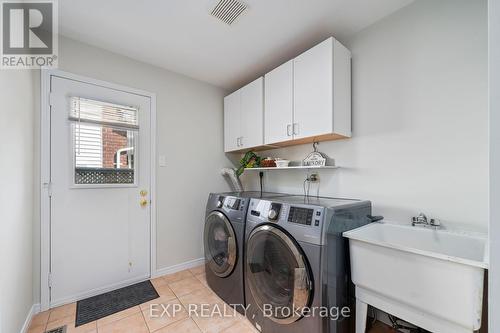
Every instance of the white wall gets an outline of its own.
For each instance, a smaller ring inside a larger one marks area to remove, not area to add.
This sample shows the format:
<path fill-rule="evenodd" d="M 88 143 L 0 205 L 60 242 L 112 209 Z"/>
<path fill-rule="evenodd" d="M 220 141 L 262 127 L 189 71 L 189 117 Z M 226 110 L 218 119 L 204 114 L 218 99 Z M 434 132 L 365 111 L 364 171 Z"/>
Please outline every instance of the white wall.
<path fill-rule="evenodd" d="M 487 1 L 451 0 L 436 1 L 419 0 L 366 29 L 344 43 L 352 50 L 353 84 L 353 138 L 349 140 L 325 142 L 319 145 L 319 150 L 334 158 L 342 170 L 321 172 L 320 195 L 372 199 L 375 213 L 383 215 L 389 220 L 407 223 L 411 217 L 422 211 L 442 220 L 446 226 L 462 224 L 486 231 L 488 220 L 488 118 L 487 95 Z M 267 173 L 265 190 L 301 193 L 305 173 L 295 171 L 287 173 Z M 312 150 L 311 144 L 263 152 L 266 155 L 299 160 Z M 257 176 L 246 175 L 246 185 L 256 188 Z"/>
<path fill-rule="evenodd" d="M 206 200 L 210 191 L 227 191 L 228 187 L 219 173 L 220 169 L 230 164 L 223 152 L 223 98 L 225 91 L 211 85 L 156 67 L 62 37 L 59 44 L 59 69 L 78 74 L 157 93 L 157 150 L 159 155 L 167 155 L 167 167 L 157 167 L 157 268 L 164 268 L 191 260 L 203 258 L 202 235 Z M 39 262 L 36 262 L 35 286 L 39 283 Z M 39 225 L 35 223 L 35 238 L 39 237 Z M 39 290 L 36 296 L 39 300 Z"/>
<path fill-rule="evenodd" d="M 500 2 L 495 0 L 489 0 L 489 44 L 490 84 L 489 88 L 490 98 L 490 227 L 489 231 L 490 239 L 490 258 L 489 281 L 489 332 L 500 332 L 500 326 L 500 282 L 500 204 L 499 206 L 500 198 Z"/>
<path fill-rule="evenodd" d="M 34 158 L 34 128 L 36 93 L 34 73 L 28 70 L 1 70 L 0 75 L 0 99 L 1 103 L 0 114 L 0 173 L 1 177 L 0 204 L 0 307 L 2 311 L 0 315 L 0 332 L 8 333 L 20 331 L 33 303 L 32 276 L 32 252 L 33 198 Z"/>

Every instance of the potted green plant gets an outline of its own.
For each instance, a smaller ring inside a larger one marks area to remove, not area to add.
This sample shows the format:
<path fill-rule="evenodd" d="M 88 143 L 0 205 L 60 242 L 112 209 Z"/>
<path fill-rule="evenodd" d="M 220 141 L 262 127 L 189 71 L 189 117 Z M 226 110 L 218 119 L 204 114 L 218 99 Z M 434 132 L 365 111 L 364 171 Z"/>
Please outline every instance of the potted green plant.
<path fill-rule="evenodd" d="M 250 168 L 259 167 L 261 160 L 263 159 L 252 151 L 248 151 L 240 160 L 240 165 L 236 171 L 237 175 L 238 176 L 239 176 L 243 173 L 245 168 Z"/>

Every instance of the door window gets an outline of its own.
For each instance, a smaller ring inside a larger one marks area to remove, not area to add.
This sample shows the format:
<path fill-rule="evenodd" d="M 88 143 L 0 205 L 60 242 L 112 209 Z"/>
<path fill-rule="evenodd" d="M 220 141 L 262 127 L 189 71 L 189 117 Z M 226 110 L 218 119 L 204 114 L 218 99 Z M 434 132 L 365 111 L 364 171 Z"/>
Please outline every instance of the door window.
<path fill-rule="evenodd" d="M 73 137 L 74 185 L 92 185 L 135 184 L 135 173 L 136 167 L 135 156 L 137 156 L 137 140 L 139 128 L 138 123 L 138 109 L 133 107 L 119 105 L 76 97 L 72 97 L 69 118 L 72 128 Z"/>

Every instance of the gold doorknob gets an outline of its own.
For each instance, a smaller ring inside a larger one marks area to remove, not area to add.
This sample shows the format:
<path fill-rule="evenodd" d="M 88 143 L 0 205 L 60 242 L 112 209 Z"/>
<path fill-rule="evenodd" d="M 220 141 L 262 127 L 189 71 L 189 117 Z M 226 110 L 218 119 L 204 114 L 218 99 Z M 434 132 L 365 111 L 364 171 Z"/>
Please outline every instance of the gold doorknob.
<path fill-rule="evenodd" d="M 148 192 L 145 190 L 141 190 L 140 192 L 140 196 L 144 197 L 147 196 Z"/>
<path fill-rule="evenodd" d="M 142 207 L 146 207 L 148 203 L 148 200 L 144 198 L 143 197 L 140 201 L 140 206 Z"/>

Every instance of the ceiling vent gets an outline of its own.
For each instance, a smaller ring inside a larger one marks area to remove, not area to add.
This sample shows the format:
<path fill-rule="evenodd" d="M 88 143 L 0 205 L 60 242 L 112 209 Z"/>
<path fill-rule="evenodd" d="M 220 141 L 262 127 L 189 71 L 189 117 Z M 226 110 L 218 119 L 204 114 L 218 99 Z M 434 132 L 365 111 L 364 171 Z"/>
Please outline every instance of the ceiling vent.
<path fill-rule="evenodd" d="M 211 15 L 215 17 L 225 23 L 230 25 L 247 9 L 246 5 L 236 0 L 220 0 L 217 4 L 212 10 Z"/>

